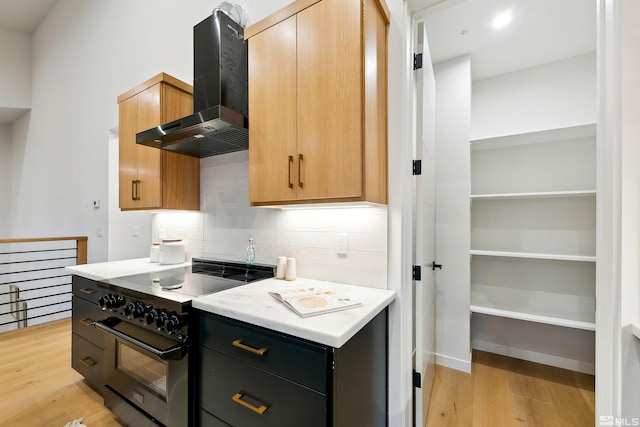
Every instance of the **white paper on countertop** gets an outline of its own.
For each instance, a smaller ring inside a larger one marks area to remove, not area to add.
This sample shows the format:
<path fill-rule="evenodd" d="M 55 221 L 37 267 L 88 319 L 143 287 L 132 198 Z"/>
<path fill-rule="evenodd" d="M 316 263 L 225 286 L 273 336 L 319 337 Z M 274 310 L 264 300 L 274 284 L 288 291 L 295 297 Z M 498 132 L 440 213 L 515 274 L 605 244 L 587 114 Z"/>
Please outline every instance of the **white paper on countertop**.
<path fill-rule="evenodd" d="M 396 298 L 395 291 L 299 278 L 294 283 L 273 278 L 263 280 L 194 299 L 191 306 L 200 310 L 227 317 L 337 348 L 343 345 Z M 362 303 L 361 307 L 306 318 L 302 318 L 269 295 L 269 291 L 288 290 L 301 287 L 332 287 L 336 292 L 346 294 Z"/>

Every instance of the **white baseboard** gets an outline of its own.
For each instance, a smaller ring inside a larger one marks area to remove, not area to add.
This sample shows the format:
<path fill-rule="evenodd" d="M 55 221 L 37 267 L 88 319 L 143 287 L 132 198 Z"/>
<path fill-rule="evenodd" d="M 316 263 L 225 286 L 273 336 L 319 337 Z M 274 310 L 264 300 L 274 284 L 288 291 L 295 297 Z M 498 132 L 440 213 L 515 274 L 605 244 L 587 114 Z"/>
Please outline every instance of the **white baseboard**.
<path fill-rule="evenodd" d="M 471 353 L 469 356 L 468 360 L 459 359 L 444 355 L 436 353 L 435 356 L 435 364 L 443 366 L 468 373 L 471 373 Z"/>
<path fill-rule="evenodd" d="M 472 340 L 472 348 L 479 350 L 516 358 L 533 362 L 552 366 L 593 375 L 595 374 L 595 364 L 571 359 L 564 358 L 547 354 L 534 352 L 483 341 Z"/>

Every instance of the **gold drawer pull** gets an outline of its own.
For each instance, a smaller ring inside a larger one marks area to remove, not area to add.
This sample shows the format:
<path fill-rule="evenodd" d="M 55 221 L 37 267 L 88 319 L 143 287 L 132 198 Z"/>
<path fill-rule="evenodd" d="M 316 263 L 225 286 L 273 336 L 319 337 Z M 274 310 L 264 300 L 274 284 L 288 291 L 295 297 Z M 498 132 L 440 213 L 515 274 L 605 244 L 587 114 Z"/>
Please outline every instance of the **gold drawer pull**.
<path fill-rule="evenodd" d="M 261 348 L 257 349 L 249 346 L 245 344 L 243 344 L 241 339 L 237 339 L 232 342 L 232 345 L 239 348 L 253 353 L 262 356 L 267 352 L 268 348 Z"/>
<path fill-rule="evenodd" d="M 91 357 L 86 357 L 79 360 L 88 367 L 91 367 L 97 364 L 96 360 L 95 362 Z"/>
<path fill-rule="evenodd" d="M 81 288 L 80 291 L 86 294 L 90 294 L 89 295 L 96 293 L 97 292 L 93 289 L 87 288 Z"/>
<path fill-rule="evenodd" d="M 95 322 L 91 319 L 83 319 L 80 321 L 83 325 L 88 326 L 93 326 L 93 325 Z"/>
<path fill-rule="evenodd" d="M 261 415 L 269 408 L 263 404 L 259 407 L 254 406 L 247 402 L 243 400 L 242 399 L 243 395 L 240 393 L 236 393 L 232 398 L 233 401 L 257 413 Z"/>

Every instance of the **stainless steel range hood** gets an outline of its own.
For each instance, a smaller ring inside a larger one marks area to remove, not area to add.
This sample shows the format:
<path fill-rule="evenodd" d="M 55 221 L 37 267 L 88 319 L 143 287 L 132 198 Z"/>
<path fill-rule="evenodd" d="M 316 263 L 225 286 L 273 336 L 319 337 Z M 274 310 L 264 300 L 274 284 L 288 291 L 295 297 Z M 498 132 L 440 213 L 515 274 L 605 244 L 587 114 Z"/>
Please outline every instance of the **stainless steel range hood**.
<path fill-rule="evenodd" d="M 221 11 L 216 9 L 212 15 L 194 27 L 194 114 L 141 132 L 136 135 L 136 143 L 197 157 L 205 157 L 248 149 L 247 46 L 244 40 L 243 28 Z"/>

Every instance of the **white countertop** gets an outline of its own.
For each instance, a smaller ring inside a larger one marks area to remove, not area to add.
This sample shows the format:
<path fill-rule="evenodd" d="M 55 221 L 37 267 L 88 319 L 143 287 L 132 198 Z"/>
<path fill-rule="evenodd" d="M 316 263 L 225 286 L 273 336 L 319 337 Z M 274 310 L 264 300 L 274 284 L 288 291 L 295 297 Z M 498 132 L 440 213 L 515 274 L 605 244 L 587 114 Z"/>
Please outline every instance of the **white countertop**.
<path fill-rule="evenodd" d="M 299 278 L 291 282 L 275 279 L 267 279 L 194 299 L 191 306 L 201 310 L 227 317 L 337 348 L 341 347 L 363 327 L 396 298 L 394 291 Z M 361 302 L 364 306 L 303 318 L 299 316 L 273 297 L 267 292 L 288 289 L 293 289 L 305 287 L 330 287 L 336 292 Z"/>
<path fill-rule="evenodd" d="M 64 267 L 65 269 L 73 274 L 93 280 L 101 280 L 137 274 L 149 273 L 166 270 L 174 268 L 192 265 L 190 261 L 181 264 L 165 265 L 150 262 L 150 258 L 145 258 L 117 261 L 88 264 Z"/>

